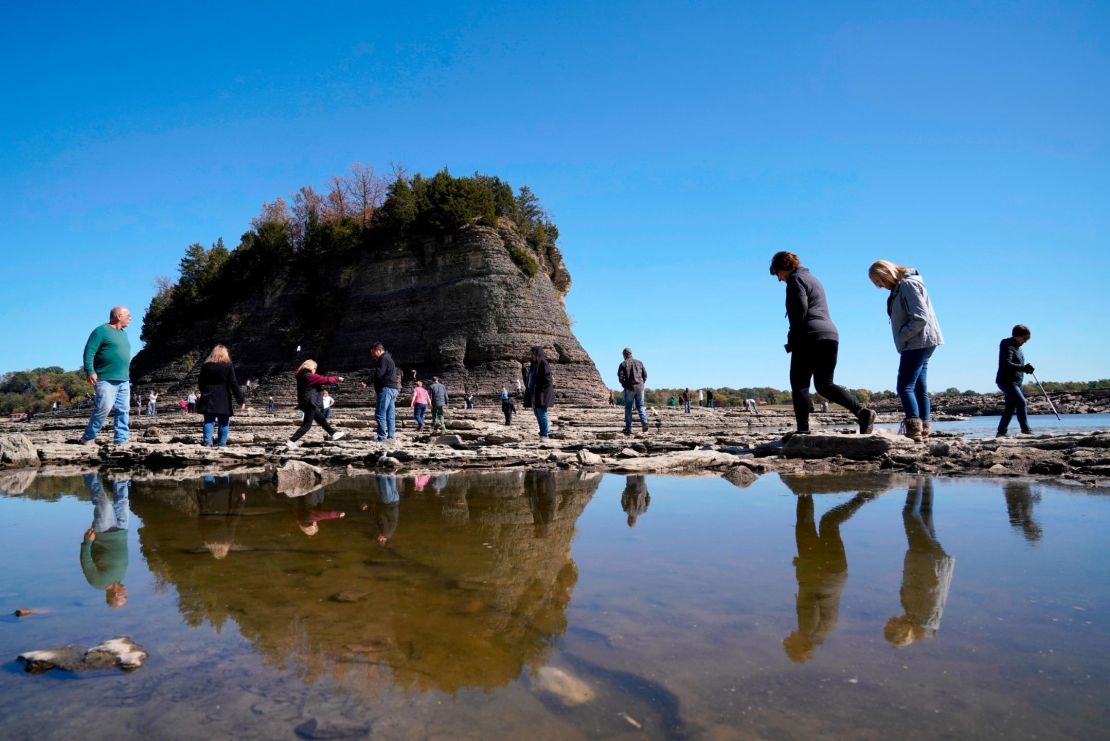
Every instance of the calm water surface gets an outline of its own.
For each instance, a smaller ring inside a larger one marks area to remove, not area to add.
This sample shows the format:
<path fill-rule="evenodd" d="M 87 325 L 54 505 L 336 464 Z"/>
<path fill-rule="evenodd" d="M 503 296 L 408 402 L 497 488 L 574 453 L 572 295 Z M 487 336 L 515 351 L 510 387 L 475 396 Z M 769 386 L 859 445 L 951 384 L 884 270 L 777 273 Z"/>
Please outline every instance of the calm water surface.
<path fill-rule="evenodd" d="M 1108 497 L 1016 481 L 765 476 L 745 490 L 721 480 L 514 471 L 481 475 L 352 478 L 297 498 L 241 477 L 150 483 L 103 475 L 23 480 L 11 472 L 0 478 L 0 518 L 6 523 L 9 560 L 0 585 L 0 614 L 33 607 L 45 615 L 0 618 L 0 715 L 7 738 L 521 738 L 965 738 L 1105 738 L 1110 724 L 1110 561 L 1105 540 L 1110 504 Z M 73 644 L 86 645 L 127 634 L 151 652 L 147 665 L 131 675 L 113 672 L 25 674 L 13 658 L 23 650 Z M 82 545 L 91 526 L 98 538 Z"/>
<path fill-rule="evenodd" d="M 1053 414 L 1040 414 L 1028 415 L 1029 422 L 1034 434 L 1052 434 L 1086 432 L 1110 429 L 1110 414 L 1062 414 L 1059 420 Z M 933 430 L 960 433 L 972 438 L 983 437 L 993 437 L 997 431 L 1000 415 L 972 417 L 965 420 L 948 422 L 938 421 L 933 423 Z M 1015 419 L 1009 424 L 1009 435 L 1015 435 L 1021 431 Z M 898 429 L 898 424 L 884 423 L 875 426 L 887 429 Z"/>

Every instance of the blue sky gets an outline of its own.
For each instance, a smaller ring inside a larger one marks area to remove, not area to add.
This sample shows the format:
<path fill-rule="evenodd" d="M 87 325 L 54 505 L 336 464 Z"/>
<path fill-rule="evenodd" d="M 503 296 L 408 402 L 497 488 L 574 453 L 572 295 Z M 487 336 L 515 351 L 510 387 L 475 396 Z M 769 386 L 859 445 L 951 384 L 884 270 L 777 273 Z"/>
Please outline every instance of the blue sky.
<path fill-rule="evenodd" d="M 263 202 L 308 184 L 318 187 L 356 162 L 431 173 L 447 165 L 455 175 L 481 171 L 533 189 L 554 217 L 574 284 L 567 303 L 578 336 L 612 386 L 621 348 L 630 344 L 649 367 L 650 385 L 788 387 L 783 288 L 766 270 L 775 250 L 793 249 L 825 284 L 842 339 L 837 381 L 853 387 L 891 388 L 897 365 L 881 293 L 867 281 L 866 266 L 879 257 L 915 266 L 924 274 L 947 341 L 930 363 L 930 387 L 992 389 L 997 343 L 1017 321 L 1034 329 L 1026 354 L 1044 381 L 1110 378 L 1103 318 L 1110 267 L 1110 3 L 564 3 L 424 3 L 411 10 L 384 3 L 129 5 L 8 5 L 0 35 L 4 116 L 0 118 L 0 221 L 5 283 L 0 300 L 0 371 L 48 365 L 78 367 L 84 339 L 115 302 L 133 307 L 133 345 L 157 275 L 173 275 L 184 248 L 191 242 L 236 244 Z"/>

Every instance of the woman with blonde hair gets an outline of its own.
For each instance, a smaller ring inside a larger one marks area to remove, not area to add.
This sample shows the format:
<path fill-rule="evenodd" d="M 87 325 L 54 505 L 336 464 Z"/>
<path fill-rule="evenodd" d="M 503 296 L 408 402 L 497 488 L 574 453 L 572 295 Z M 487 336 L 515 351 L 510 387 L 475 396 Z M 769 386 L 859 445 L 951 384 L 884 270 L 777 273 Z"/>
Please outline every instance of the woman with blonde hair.
<path fill-rule="evenodd" d="M 298 440 L 308 432 L 314 421 L 322 426 L 327 434 L 329 440 L 336 441 L 346 434 L 335 430 L 324 415 L 322 410 L 323 406 L 322 391 L 324 385 L 341 383 L 344 379 L 339 376 L 323 376 L 315 374 L 319 365 L 314 360 L 305 359 L 294 374 L 297 386 L 298 407 L 304 415 L 302 424 L 287 441 L 286 446 L 291 449 L 299 447 Z"/>
<path fill-rule="evenodd" d="M 228 350 L 224 345 L 216 344 L 201 367 L 198 384 L 202 392 L 196 403 L 196 410 L 203 415 L 203 445 L 210 447 L 213 443 L 213 427 L 218 424 L 217 446 L 227 447 L 232 406 L 231 401 L 232 395 L 242 408 L 246 403 L 238 383 Z"/>
<path fill-rule="evenodd" d="M 914 268 L 900 265 L 881 259 L 871 265 L 867 274 L 876 287 L 888 289 L 887 308 L 895 345 L 900 355 L 896 387 L 905 417 L 905 435 L 918 443 L 930 434 L 930 403 L 927 391 L 926 378 L 929 359 L 937 347 L 943 343 L 943 337 L 927 291 L 919 272 Z"/>

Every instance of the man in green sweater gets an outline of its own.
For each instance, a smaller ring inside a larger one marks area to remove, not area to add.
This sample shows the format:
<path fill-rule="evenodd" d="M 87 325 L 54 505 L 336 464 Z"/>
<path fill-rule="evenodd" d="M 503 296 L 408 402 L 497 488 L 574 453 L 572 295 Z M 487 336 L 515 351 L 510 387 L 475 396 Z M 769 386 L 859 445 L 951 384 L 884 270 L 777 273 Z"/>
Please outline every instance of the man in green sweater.
<path fill-rule="evenodd" d="M 126 604 L 128 593 L 122 582 L 128 565 L 129 492 L 131 481 L 127 479 L 117 479 L 112 482 L 112 492 L 109 497 L 97 473 L 90 473 L 83 476 L 86 489 L 94 506 L 94 516 L 92 526 L 85 532 L 80 549 L 80 561 L 83 573 L 91 587 L 104 591 L 107 604 L 114 610 Z"/>
<path fill-rule="evenodd" d="M 127 442 L 129 431 L 129 411 L 130 397 L 129 366 L 131 357 L 129 340 L 125 330 L 131 319 L 130 311 L 126 307 L 117 306 L 111 309 L 108 323 L 97 327 L 90 335 L 84 350 L 83 367 L 89 381 L 95 387 L 95 406 L 87 426 L 79 442 L 88 445 L 94 444 L 97 435 L 110 413 L 114 413 L 114 443 L 118 445 Z"/>

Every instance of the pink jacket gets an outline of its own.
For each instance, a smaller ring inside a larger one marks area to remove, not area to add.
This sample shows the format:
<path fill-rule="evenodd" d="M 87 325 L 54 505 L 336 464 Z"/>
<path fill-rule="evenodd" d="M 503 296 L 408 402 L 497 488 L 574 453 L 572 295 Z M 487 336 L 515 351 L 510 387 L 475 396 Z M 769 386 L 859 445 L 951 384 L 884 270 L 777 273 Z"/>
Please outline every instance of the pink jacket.
<path fill-rule="evenodd" d="M 412 401 L 412 405 L 421 404 L 430 405 L 430 395 L 426 388 L 422 387 L 415 387 L 413 391 Z"/>

